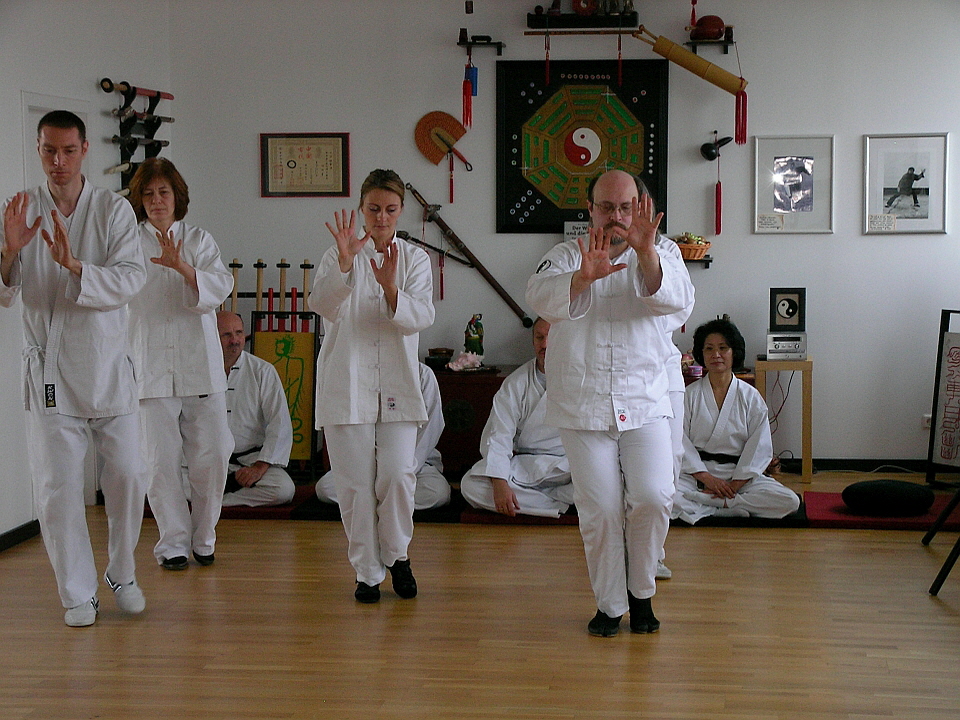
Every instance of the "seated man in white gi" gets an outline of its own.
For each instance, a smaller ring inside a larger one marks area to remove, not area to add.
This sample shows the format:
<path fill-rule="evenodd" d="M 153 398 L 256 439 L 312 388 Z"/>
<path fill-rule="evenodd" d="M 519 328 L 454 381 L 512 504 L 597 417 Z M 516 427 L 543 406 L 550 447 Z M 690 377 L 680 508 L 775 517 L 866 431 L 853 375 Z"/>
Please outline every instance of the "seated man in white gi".
<path fill-rule="evenodd" d="M 707 516 L 724 517 L 756 517 L 778 519 L 798 510 L 799 498 L 793 491 L 763 473 L 770 463 L 773 453 L 767 405 L 755 388 L 734 376 L 732 369 L 742 367 L 745 354 L 744 339 L 734 324 L 728 320 L 717 319 L 700 326 L 694 333 L 693 357 L 706 369 L 707 375 L 687 387 L 685 396 L 683 464 L 674 501 L 673 517 L 692 524 Z"/>
<path fill-rule="evenodd" d="M 451 495 L 450 484 L 442 474 L 443 468 L 441 457 L 436 447 L 445 426 L 443 416 L 438 383 L 432 370 L 421 362 L 419 366 L 421 388 L 428 417 L 427 422 L 418 428 L 415 456 L 418 467 L 414 498 L 414 510 L 426 510 L 438 508 L 449 504 Z M 337 500 L 332 473 L 328 472 L 319 479 L 316 486 L 316 494 L 321 501 L 336 504 Z"/>
<path fill-rule="evenodd" d="M 544 424 L 546 389 L 544 367 L 550 324 L 541 318 L 533 324 L 532 333 L 535 358 L 521 366 L 505 379 L 493 400 L 493 406 L 481 437 L 480 451 L 482 457 L 461 480 L 461 494 L 472 506 L 514 516 L 518 513 L 538 516 L 557 517 L 567 511 L 573 502 L 573 490 L 569 465 L 557 429 Z"/>
<path fill-rule="evenodd" d="M 224 357 L 224 368 L 227 375 L 226 401 L 229 427 L 235 442 L 234 452 L 231 456 L 223 506 L 267 506 L 287 503 L 293 498 L 295 490 L 293 481 L 284 469 L 289 460 L 293 440 L 292 425 L 287 402 L 279 375 L 270 363 L 243 350 L 246 338 L 242 319 L 234 313 L 221 311 L 217 315 L 218 330 Z"/>

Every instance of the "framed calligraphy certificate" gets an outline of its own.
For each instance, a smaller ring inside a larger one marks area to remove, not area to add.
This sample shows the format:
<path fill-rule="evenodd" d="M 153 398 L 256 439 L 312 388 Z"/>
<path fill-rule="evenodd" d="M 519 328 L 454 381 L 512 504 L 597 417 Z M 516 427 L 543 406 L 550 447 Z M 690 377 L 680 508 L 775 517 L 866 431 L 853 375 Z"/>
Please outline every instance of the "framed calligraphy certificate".
<path fill-rule="evenodd" d="M 261 197 L 303 197 L 312 196 L 349 197 L 349 133 L 284 133 L 284 134 L 260 134 L 261 166 Z"/>

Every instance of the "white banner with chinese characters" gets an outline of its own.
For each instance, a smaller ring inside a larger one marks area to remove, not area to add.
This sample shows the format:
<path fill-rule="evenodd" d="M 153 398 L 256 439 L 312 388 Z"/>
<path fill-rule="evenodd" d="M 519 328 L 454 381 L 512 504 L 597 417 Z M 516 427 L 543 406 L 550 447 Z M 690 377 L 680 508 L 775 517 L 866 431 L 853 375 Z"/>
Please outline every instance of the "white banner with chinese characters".
<path fill-rule="evenodd" d="M 942 359 L 938 381 L 938 397 L 936 413 L 932 420 L 934 431 L 933 463 L 960 466 L 960 333 L 944 333 L 943 338 Z"/>

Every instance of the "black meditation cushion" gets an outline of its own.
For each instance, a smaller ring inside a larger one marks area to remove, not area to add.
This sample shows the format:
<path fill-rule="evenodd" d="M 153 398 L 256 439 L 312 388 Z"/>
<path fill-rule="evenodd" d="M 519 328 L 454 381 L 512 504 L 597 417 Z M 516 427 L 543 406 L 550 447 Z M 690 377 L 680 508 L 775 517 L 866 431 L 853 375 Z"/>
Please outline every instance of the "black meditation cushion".
<path fill-rule="evenodd" d="M 904 481 L 884 479 L 853 483 L 842 490 L 842 499 L 851 511 L 859 515 L 895 517 L 903 517 L 925 515 L 935 500 L 934 492 L 926 486 Z"/>

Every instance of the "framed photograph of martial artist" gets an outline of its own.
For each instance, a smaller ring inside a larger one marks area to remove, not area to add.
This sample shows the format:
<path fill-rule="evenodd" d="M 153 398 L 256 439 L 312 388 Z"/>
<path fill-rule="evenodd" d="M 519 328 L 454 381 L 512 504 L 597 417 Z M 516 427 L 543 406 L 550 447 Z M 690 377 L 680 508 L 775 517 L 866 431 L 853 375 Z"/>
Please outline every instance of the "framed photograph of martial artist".
<path fill-rule="evenodd" d="M 832 233 L 834 218 L 834 136 L 758 136 L 755 140 L 755 199 L 754 234 Z"/>
<path fill-rule="evenodd" d="M 497 233 L 563 233 L 567 224 L 588 222 L 587 189 L 591 179 L 610 169 L 621 169 L 641 177 L 655 199 L 658 210 L 667 213 L 667 142 L 668 60 L 623 60 L 620 66 L 616 60 L 538 61 L 497 61 L 496 226 Z"/>
<path fill-rule="evenodd" d="M 260 134 L 260 165 L 261 197 L 346 197 L 350 196 L 349 183 L 349 133 L 283 133 L 283 134 Z"/>
<path fill-rule="evenodd" d="M 911 135 L 866 135 L 864 147 L 864 234 L 888 234 L 947 233 L 947 185 L 948 133 Z"/>

